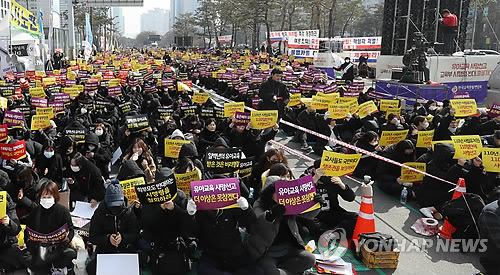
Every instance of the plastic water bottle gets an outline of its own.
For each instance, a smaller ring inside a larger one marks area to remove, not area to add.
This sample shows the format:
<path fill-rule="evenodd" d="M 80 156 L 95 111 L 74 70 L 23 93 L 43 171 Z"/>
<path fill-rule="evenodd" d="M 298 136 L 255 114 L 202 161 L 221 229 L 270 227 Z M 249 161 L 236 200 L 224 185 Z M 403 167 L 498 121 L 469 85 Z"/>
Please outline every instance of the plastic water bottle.
<path fill-rule="evenodd" d="M 401 192 L 400 202 L 404 204 L 407 203 L 408 190 L 407 187 L 404 187 L 402 191 Z"/>
<path fill-rule="evenodd" d="M 249 192 L 249 199 L 252 199 L 254 195 L 254 190 L 251 186 Z"/>

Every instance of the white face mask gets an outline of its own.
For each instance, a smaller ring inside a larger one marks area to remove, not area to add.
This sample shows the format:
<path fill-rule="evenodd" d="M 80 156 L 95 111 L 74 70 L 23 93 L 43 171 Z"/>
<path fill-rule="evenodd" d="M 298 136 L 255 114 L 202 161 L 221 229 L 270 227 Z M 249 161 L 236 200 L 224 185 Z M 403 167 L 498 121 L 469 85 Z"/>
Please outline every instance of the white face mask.
<path fill-rule="evenodd" d="M 378 144 L 378 142 L 370 142 L 369 144 L 372 146 L 377 146 Z"/>
<path fill-rule="evenodd" d="M 83 108 L 82 107 L 81 112 L 82 114 L 86 114 L 87 113 L 87 109 Z"/>
<path fill-rule="evenodd" d="M 95 132 L 96 135 L 99 136 L 103 135 L 103 130 L 101 129 L 96 129 Z"/>
<path fill-rule="evenodd" d="M 449 127 L 448 129 L 451 133 L 455 134 L 457 129 L 458 128 L 453 128 Z"/>
<path fill-rule="evenodd" d="M 78 166 L 72 166 L 71 164 L 71 170 L 74 172 L 79 172 L 80 171 L 80 167 Z"/>
<path fill-rule="evenodd" d="M 95 95 L 95 93 L 89 93 L 87 94 L 91 97 L 94 97 Z"/>
<path fill-rule="evenodd" d="M 437 106 L 435 106 L 432 105 L 428 108 L 432 111 L 437 109 Z"/>
<path fill-rule="evenodd" d="M 426 123 L 422 123 L 424 124 L 422 125 L 424 128 L 428 128 L 429 127 L 429 123 L 428 122 L 424 122 Z"/>
<path fill-rule="evenodd" d="M 45 151 L 44 154 L 45 157 L 50 159 L 51 158 L 54 156 L 54 152 L 49 152 Z"/>
<path fill-rule="evenodd" d="M 91 152 L 92 151 L 97 147 L 93 146 L 88 146 L 88 148 Z"/>
<path fill-rule="evenodd" d="M 43 208 L 48 209 L 52 207 L 55 203 L 55 202 L 54 198 L 41 198 L 40 200 L 40 204 Z"/>

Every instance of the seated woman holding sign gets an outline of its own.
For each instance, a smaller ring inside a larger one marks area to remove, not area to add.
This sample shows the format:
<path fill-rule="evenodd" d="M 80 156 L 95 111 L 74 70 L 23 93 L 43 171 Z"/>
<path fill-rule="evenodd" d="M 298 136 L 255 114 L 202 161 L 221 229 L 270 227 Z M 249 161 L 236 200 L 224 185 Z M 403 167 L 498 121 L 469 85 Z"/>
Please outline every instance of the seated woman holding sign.
<path fill-rule="evenodd" d="M 298 215 L 284 215 L 286 211 L 285 206 L 277 203 L 277 196 L 275 188 L 275 182 L 289 179 L 283 179 L 277 176 L 268 177 L 264 186 L 260 197 L 254 204 L 257 220 L 250 228 L 250 235 L 248 239 L 248 250 L 253 260 L 254 258 L 264 271 L 264 274 L 300 274 L 312 267 L 315 263 L 315 256 L 304 249 L 305 244 L 301 233 L 305 235 L 305 230 L 300 230 L 297 220 Z M 317 209 L 300 215 L 300 217 L 311 219 L 318 215 L 319 209 Z M 315 195 L 314 200 L 318 201 L 322 196 Z"/>
<path fill-rule="evenodd" d="M 42 185 L 40 192 L 39 206 L 32 211 L 26 221 L 26 229 L 24 235 L 24 241 L 27 247 L 27 252 L 24 256 L 30 274 L 45 274 L 50 271 L 54 273 L 58 269 L 62 274 L 66 274 L 67 270 L 72 268 L 72 260 L 76 258 L 76 252 L 68 246 L 74 235 L 72 220 L 68 209 L 58 203 L 59 199 L 59 193 L 57 184 L 49 181 Z"/>
<path fill-rule="evenodd" d="M 99 169 L 92 162 L 87 159 L 80 153 L 76 153 L 71 160 L 71 166 L 72 173 L 71 178 L 68 178 L 68 183 L 71 191 L 70 194 L 70 199 L 72 203 L 76 201 L 82 201 L 91 203 L 92 207 L 97 206 L 97 203 L 103 199 L 105 191 L 104 186 L 104 180 Z"/>

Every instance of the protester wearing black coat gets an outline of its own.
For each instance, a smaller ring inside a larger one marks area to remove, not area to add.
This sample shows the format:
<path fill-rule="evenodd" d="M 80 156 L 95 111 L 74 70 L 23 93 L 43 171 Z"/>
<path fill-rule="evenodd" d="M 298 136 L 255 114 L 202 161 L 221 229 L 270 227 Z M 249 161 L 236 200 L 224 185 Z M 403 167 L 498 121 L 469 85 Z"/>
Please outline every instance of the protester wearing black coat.
<path fill-rule="evenodd" d="M 283 117 L 284 113 L 284 109 L 288 103 L 289 99 L 289 94 L 287 86 L 280 81 L 273 80 L 273 76 L 259 86 L 259 96 L 262 100 L 259 105 L 259 110 L 278 110 L 278 114 L 279 118 Z M 274 73 L 277 75 L 282 74 L 281 70 L 279 73 Z"/>
<path fill-rule="evenodd" d="M 112 152 L 107 148 L 101 147 L 100 141 L 98 136 L 93 133 L 88 133 L 85 138 L 85 142 L 81 151 L 89 160 L 93 161 L 95 165 L 99 168 L 101 174 L 105 179 L 109 178 L 109 165 L 111 161 L 112 157 Z"/>
<path fill-rule="evenodd" d="M 98 202 L 103 200 L 105 191 L 104 186 L 104 180 L 100 171 L 95 164 L 94 164 L 79 153 L 77 153 L 71 161 L 71 169 L 78 167 L 78 171 L 72 170 L 72 177 L 68 181 L 71 192 L 70 193 L 71 201 L 82 201 L 91 202 L 93 201 Z"/>
<path fill-rule="evenodd" d="M 18 242 L 16 236 L 21 231 L 20 222 L 17 216 L 16 211 L 16 205 L 7 193 L 7 196 L 1 199 L 7 201 L 6 208 L 6 214 L 10 221 L 6 227 L 2 222 L 4 217 L 0 217 L 0 269 L 4 268 L 6 272 L 11 272 L 21 267 L 21 252 L 18 246 Z M 0 191 L 3 191 L 1 187 Z"/>

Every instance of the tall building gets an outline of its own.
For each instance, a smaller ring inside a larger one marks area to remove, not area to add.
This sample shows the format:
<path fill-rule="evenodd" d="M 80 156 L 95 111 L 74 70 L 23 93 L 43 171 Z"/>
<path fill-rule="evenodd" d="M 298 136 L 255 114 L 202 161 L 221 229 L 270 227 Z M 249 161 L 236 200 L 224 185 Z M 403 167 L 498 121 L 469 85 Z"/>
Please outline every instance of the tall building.
<path fill-rule="evenodd" d="M 122 8 L 117 7 L 113 7 L 112 9 L 111 7 L 111 16 L 113 19 L 114 27 L 116 28 L 117 32 L 123 35 L 125 31 L 125 21 L 123 12 Z"/>
<path fill-rule="evenodd" d="M 141 16 L 141 32 L 148 31 L 154 32 L 159 35 L 163 35 L 170 30 L 170 12 L 167 10 L 156 8 L 149 11 Z"/>
<path fill-rule="evenodd" d="M 198 0 L 172 0 L 170 1 L 171 9 L 170 7 L 171 15 L 171 26 L 175 25 L 176 19 L 176 18 L 185 13 L 189 12 L 194 13 L 196 9 L 197 9 L 199 5 Z"/>

